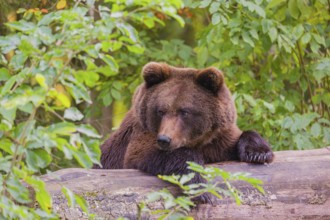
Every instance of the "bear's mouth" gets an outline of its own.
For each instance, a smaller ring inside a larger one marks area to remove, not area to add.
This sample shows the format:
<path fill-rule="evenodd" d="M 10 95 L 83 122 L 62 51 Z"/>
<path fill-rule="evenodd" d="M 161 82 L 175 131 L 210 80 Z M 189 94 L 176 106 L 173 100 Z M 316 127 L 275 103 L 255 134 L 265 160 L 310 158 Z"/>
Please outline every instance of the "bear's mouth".
<path fill-rule="evenodd" d="M 184 140 L 179 143 L 175 143 L 171 141 L 169 143 L 165 143 L 161 141 L 157 140 L 157 148 L 162 151 L 167 151 L 171 152 L 176 150 L 180 148 L 185 148 L 189 147 L 188 143 Z"/>
<path fill-rule="evenodd" d="M 160 147 L 157 145 L 158 150 L 161 150 L 159 151 L 170 153 L 182 148 L 188 148 L 188 146 L 184 145 L 176 147 L 172 147 L 166 148 L 165 149 Z"/>

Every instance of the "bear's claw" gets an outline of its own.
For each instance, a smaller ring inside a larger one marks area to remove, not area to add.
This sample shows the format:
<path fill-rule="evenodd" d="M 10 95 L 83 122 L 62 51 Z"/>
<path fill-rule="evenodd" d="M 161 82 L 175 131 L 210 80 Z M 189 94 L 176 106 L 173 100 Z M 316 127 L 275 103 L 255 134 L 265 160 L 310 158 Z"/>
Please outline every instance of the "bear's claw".
<path fill-rule="evenodd" d="M 272 152 L 271 151 L 262 153 L 254 152 L 246 153 L 246 155 L 241 158 L 241 161 L 249 162 L 254 163 L 268 163 L 272 162 L 273 158 L 274 157 Z"/>

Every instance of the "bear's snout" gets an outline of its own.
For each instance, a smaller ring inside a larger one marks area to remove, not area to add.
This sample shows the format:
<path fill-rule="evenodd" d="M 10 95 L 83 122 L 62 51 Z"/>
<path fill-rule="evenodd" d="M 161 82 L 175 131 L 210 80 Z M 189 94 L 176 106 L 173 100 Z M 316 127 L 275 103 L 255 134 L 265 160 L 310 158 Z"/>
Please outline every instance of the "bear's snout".
<path fill-rule="evenodd" d="M 165 135 L 159 135 L 157 136 L 157 140 L 158 146 L 159 146 L 161 150 L 168 150 L 171 148 L 169 148 L 171 140 L 171 138 Z"/>

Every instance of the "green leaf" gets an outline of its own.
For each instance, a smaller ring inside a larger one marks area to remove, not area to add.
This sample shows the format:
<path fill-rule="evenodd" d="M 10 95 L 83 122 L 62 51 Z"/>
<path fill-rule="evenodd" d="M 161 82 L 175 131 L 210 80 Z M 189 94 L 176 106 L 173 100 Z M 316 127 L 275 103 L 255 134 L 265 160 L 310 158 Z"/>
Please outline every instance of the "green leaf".
<path fill-rule="evenodd" d="M 3 157 L 3 156 L 0 152 L 0 171 L 3 171 L 7 173 L 11 170 L 11 162 L 12 158 L 11 156 Z M 1 181 L 2 176 L 0 176 L 0 183 L 2 186 L 2 181 Z M 1 190 L 1 186 L 0 188 Z"/>
<path fill-rule="evenodd" d="M 322 100 L 322 95 L 318 94 L 314 95 L 312 98 L 312 102 L 315 104 L 320 104 Z"/>
<path fill-rule="evenodd" d="M 320 44 L 324 46 L 326 46 L 324 37 L 314 33 L 312 35 L 315 40 L 318 44 Z"/>
<path fill-rule="evenodd" d="M 82 100 L 86 101 L 87 103 L 91 104 L 92 102 L 90 98 L 89 94 L 87 90 L 84 86 L 77 82 L 75 82 L 75 84 L 64 82 L 63 83 L 67 88 L 72 96 L 74 97 L 76 104 L 78 104 L 82 102 Z"/>
<path fill-rule="evenodd" d="M 114 71 L 117 72 L 119 68 L 119 67 L 115 59 L 111 56 L 107 54 L 103 55 L 105 54 L 101 54 L 99 55 L 102 60 Z"/>
<path fill-rule="evenodd" d="M 218 13 L 214 13 L 212 16 L 212 23 L 213 25 L 217 25 L 220 21 L 221 17 L 220 13 L 216 12 Z"/>
<path fill-rule="evenodd" d="M 155 20 L 151 18 L 147 18 L 149 17 L 143 19 L 143 23 L 150 29 L 154 27 L 155 25 Z"/>
<path fill-rule="evenodd" d="M 239 37 L 237 36 L 238 35 L 234 36 L 230 38 L 231 41 L 234 45 L 238 45 L 239 41 Z"/>
<path fill-rule="evenodd" d="M 262 25 L 262 30 L 264 34 L 268 32 L 269 31 L 272 26 L 273 28 L 273 22 L 271 20 L 267 19 L 262 19 L 261 23 Z"/>
<path fill-rule="evenodd" d="M 216 1 L 214 1 L 210 6 L 209 11 L 212 15 L 213 14 L 217 11 L 218 11 L 219 8 L 221 3 Z"/>
<path fill-rule="evenodd" d="M 122 97 L 119 91 L 113 88 L 112 90 L 111 88 L 111 94 L 113 98 L 117 100 L 121 100 Z"/>
<path fill-rule="evenodd" d="M 300 12 L 298 6 L 297 1 L 301 1 L 299 0 L 289 0 L 288 5 L 289 10 L 290 14 L 293 18 L 298 19 L 300 14 Z"/>
<path fill-rule="evenodd" d="M 50 24 L 54 19 L 55 17 L 56 19 L 56 15 L 55 14 L 57 13 L 52 12 L 50 13 L 49 13 L 43 16 L 42 17 L 39 21 L 38 24 L 38 26 L 46 26 Z"/>
<path fill-rule="evenodd" d="M 322 99 L 323 102 L 328 106 L 330 106 L 330 92 L 326 92 L 328 93 L 323 94 Z"/>
<path fill-rule="evenodd" d="M 36 27 L 36 25 L 34 23 L 25 21 L 26 20 L 22 20 L 18 21 L 15 21 L 6 23 L 5 25 L 10 28 L 12 28 L 19 31 L 26 32 L 33 31 Z"/>
<path fill-rule="evenodd" d="M 52 159 L 49 153 L 47 152 L 43 149 L 36 149 L 32 150 L 26 150 L 26 161 L 29 168 L 35 171 L 39 171 L 40 168 L 44 168 L 48 166 L 50 163 Z"/>
<path fill-rule="evenodd" d="M 178 175 L 166 176 L 158 175 L 158 179 L 159 178 L 163 180 L 171 183 L 176 185 L 180 185 L 179 180 L 178 182 L 179 177 Z"/>
<path fill-rule="evenodd" d="M 49 193 L 46 189 L 46 187 L 45 182 L 38 178 L 39 177 L 32 176 L 28 176 L 25 180 L 28 184 L 32 186 L 35 192 L 35 197 L 41 208 L 47 212 L 45 213 L 50 213 L 52 206 L 52 199 Z"/>
<path fill-rule="evenodd" d="M 321 135 L 321 127 L 319 123 L 314 123 L 311 128 L 311 134 L 315 137 L 317 137 Z"/>
<path fill-rule="evenodd" d="M 252 37 L 257 40 L 259 39 L 259 37 L 257 31 L 255 29 L 251 29 L 249 32 Z"/>
<path fill-rule="evenodd" d="M 310 42 L 311 38 L 311 34 L 309 32 L 305 32 L 307 33 L 304 33 L 301 39 L 301 42 L 304 44 L 306 44 Z"/>
<path fill-rule="evenodd" d="M 62 103 L 63 106 L 67 108 L 71 106 L 71 102 L 70 99 L 66 94 L 62 93 L 58 93 L 56 96 L 56 99 L 61 103 Z"/>
<path fill-rule="evenodd" d="M 13 86 L 19 78 L 19 76 L 17 75 L 15 75 L 11 77 L 10 78 L 5 84 L 2 88 L 1 93 L 0 97 L 1 96 L 2 96 L 6 94 L 11 90 Z"/>
<path fill-rule="evenodd" d="M 314 40 L 313 39 L 310 43 L 311 49 L 313 53 L 317 54 L 320 48 L 320 44 L 318 43 Z"/>
<path fill-rule="evenodd" d="M 11 175 L 9 179 L 6 182 L 7 186 L 7 190 L 10 194 L 17 202 L 25 204 L 30 202 L 29 192 L 27 189 L 16 176 L 12 175 Z"/>
<path fill-rule="evenodd" d="M 252 96 L 247 94 L 243 94 L 244 99 L 253 107 L 257 105 L 256 101 L 255 100 Z"/>
<path fill-rule="evenodd" d="M 301 14 L 301 18 L 305 18 L 306 19 L 310 17 L 310 16 L 313 12 L 313 8 L 308 5 L 310 3 L 307 3 L 304 1 L 297 0 L 297 5 Z"/>
<path fill-rule="evenodd" d="M 205 8 L 209 6 L 212 1 L 213 0 L 204 0 L 200 2 L 199 8 Z"/>
<path fill-rule="evenodd" d="M 112 97 L 110 93 L 106 93 L 102 98 L 102 99 L 104 106 L 109 106 L 112 102 L 113 101 Z"/>
<path fill-rule="evenodd" d="M 4 108 L 5 107 L 0 107 L 0 113 L 3 117 L 4 119 L 8 120 L 8 121 L 11 125 L 16 117 L 17 108 L 15 107 L 14 107 L 10 109 Z"/>
<path fill-rule="evenodd" d="M 269 8 L 272 8 L 283 5 L 287 0 L 272 0 L 268 3 L 267 8 L 271 9 Z"/>
<path fill-rule="evenodd" d="M 64 114 L 64 118 L 68 119 L 72 121 L 80 121 L 84 116 L 77 108 L 73 107 L 71 108 L 69 108 L 65 110 Z"/>
<path fill-rule="evenodd" d="M 254 6 L 253 6 L 255 11 L 260 17 L 265 18 L 266 16 L 266 14 L 263 8 L 258 5 L 254 4 Z"/>
<path fill-rule="evenodd" d="M 157 192 L 152 192 L 148 194 L 147 197 L 147 202 L 154 202 L 160 199 L 161 197 L 159 193 Z"/>
<path fill-rule="evenodd" d="M 99 138 L 101 137 L 97 132 L 94 127 L 90 126 L 92 125 L 83 124 L 78 126 L 77 125 L 76 130 L 79 132 L 88 136 L 88 137 L 95 138 Z"/>
<path fill-rule="evenodd" d="M 91 161 L 95 164 L 97 164 L 101 165 L 100 162 L 101 152 L 100 147 L 100 143 L 94 139 L 86 138 L 85 137 L 83 142 L 84 150 L 89 157 Z"/>
<path fill-rule="evenodd" d="M 46 80 L 44 76 L 40 74 L 36 74 L 35 78 L 39 85 L 45 89 L 47 90 L 48 88 L 48 84 L 47 86 Z"/>
<path fill-rule="evenodd" d="M 286 99 L 284 106 L 288 111 L 293 112 L 295 110 L 295 106 L 294 105 L 291 101 L 287 100 Z"/>
<path fill-rule="evenodd" d="M 114 87 L 115 88 L 118 90 L 121 90 L 122 89 L 124 85 L 122 81 L 114 81 L 112 84 Z"/>
<path fill-rule="evenodd" d="M 263 101 L 263 105 L 270 110 L 271 113 L 275 113 L 275 109 L 274 105 L 265 101 Z"/>
<path fill-rule="evenodd" d="M 248 32 L 244 31 L 242 33 L 243 41 L 247 43 L 252 47 L 256 46 L 255 45 Z"/>
<path fill-rule="evenodd" d="M 174 13 L 166 13 L 173 18 L 178 22 L 182 29 L 184 27 L 185 23 L 184 19 L 176 14 Z"/>
<path fill-rule="evenodd" d="M 0 149 L 9 154 L 13 154 L 13 149 L 14 143 L 7 138 L 1 138 L 0 141 Z"/>
<path fill-rule="evenodd" d="M 271 40 L 272 43 L 275 42 L 278 36 L 278 32 L 276 27 L 271 27 L 269 31 L 269 36 Z"/>
<path fill-rule="evenodd" d="M 77 71 L 75 74 L 78 81 L 82 83 L 85 83 L 88 87 L 92 87 L 91 88 L 96 86 L 100 77 L 99 76 L 95 71 Z"/>
<path fill-rule="evenodd" d="M 118 71 L 116 71 L 112 70 L 109 66 L 103 66 L 98 68 L 95 70 L 95 71 L 104 75 L 105 76 L 109 77 L 110 76 L 114 76 L 118 74 Z"/>
<path fill-rule="evenodd" d="M 197 54 L 197 62 L 199 66 L 204 66 L 209 56 L 209 52 L 207 48 L 208 47 L 200 47 L 195 49 Z"/>
<path fill-rule="evenodd" d="M 119 41 L 114 41 L 116 42 L 112 42 L 111 49 L 111 51 L 116 51 L 122 48 L 123 43 Z"/>
<path fill-rule="evenodd" d="M 304 28 L 302 24 L 300 24 L 296 25 L 293 29 L 293 36 L 296 38 L 294 39 L 299 39 L 302 35 L 304 32 Z"/>
<path fill-rule="evenodd" d="M 0 68 L 0 81 L 7 81 L 11 76 L 8 70 L 9 69 L 4 68 Z"/>
<path fill-rule="evenodd" d="M 296 143 L 297 149 L 301 150 L 312 149 L 313 147 L 313 145 L 310 140 L 307 136 L 299 133 L 294 136 L 294 142 Z"/>
<path fill-rule="evenodd" d="M 55 123 L 49 126 L 48 129 L 49 132 L 55 134 L 59 135 L 70 136 L 71 134 L 72 133 L 77 131 L 77 129 L 74 124 L 67 122 L 61 122 L 59 123 Z"/>
<path fill-rule="evenodd" d="M 282 127 L 286 129 L 291 127 L 293 124 L 293 119 L 292 118 L 287 116 L 287 117 L 284 118 L 282 122 Z"/>
<path fill-rule="evenodd" d="M 180 179 L 180 184 L 184 185 L 184 184 L 188 182 L 192 179 L 194 178 L 195 174 L 196 173 L 190 173 L 187 175 L 182 175 L 182 177 Z"/>
<path fill-rule="evenodd" d="M 75 200 L 74 193 L 66 187 L 64 185 L 62 188 L 62 191 L 68 201 L 69 208 L 70 207 L 72 207 L 72 209 L 75 205 Z"/>
<path fill-rule="evenodd" d="M 26 54 L 22 53 L 16 53 L 12 58 L 10 61 L 10 65 L 13 69 L 18 70 L 23 69 L 23 68 L 28 57 Z"/>
<path fill-rule="evenodd" d="M 143 54 L 145 50 L 146 49 L 141 46 L 137 44 L 135 45 L 128 45 L 126 46 L 129 51 L 137 54 Z"/>
<path fill-rule="evenodd" d="M 138 42 L 138 35 L 136 29 L 134 27 L 127 23 L 118 23 L 117 26 L 120 30 L 130 38 L 134 43 Z"/>
<path fill-rule="evenodd" d="M 324 139 L 326 143 L 330 143 L 330 128 L 326 127 L 324 127 L 323 130 Z"/>
<path fill-rule="evenodd" d="M 75 194 L 74 196 L 76 203 L 83 211 L 83 212 L 88 213 L 88 205 L 86 201 L 83 197 L 78 195 L 79 194 Z"/>
<path fill-rule="evenodd" d="M 43 26 L 36 29 L 36 34 L 42 42 L 46 45 L 50 45 L 54 43 L 56 39 L 56 38 L 52 33 L 52 29 L 49 27 Z"/>
<path fill-rule="evenodd" d="M 309 126 L 311 122 L 317 118 L 319 116 L 315 113 L 308 113 L 303 115 L 295 114 L 294 117 L 294 122 L 290 129 L 293 133 L 294 132 L 297 130 L 307 130 L 307 126 Z"/>
<path fill-rule="evenodd" d="M 83 152 L 79 151 L 73 151 L 71 148 L 72 152 L 72 153 L 74 157 L 81 166 L 85 168 L 91 168 L 93 165 L 93 163 L 87 154 Z"/>
<path fill-rule="evenodd" d="M 175 201 L 176 203 L 187 211 L 190 211 L 191 208 L 189 208 L 196 205 L 192 202 L 190 198 L 179 196 L 181 197 L 176 198 Z"/>

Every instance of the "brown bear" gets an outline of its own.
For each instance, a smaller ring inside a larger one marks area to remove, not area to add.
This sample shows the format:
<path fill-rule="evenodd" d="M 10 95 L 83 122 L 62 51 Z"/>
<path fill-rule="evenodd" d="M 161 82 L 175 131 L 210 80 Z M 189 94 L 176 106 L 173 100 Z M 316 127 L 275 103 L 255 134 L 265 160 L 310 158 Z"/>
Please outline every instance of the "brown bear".
<path fill-rule="evenodd" d="M 152 62 L 145 65 L 142 71 L 144 83 L 138 87 L 133 97 L 132 106 L 121 125 L 102 146 L 101 164 L 104 169 L 114 169 L 129 168 L 138 169 L 154 175 L 188 174 L 186 161 L 191 161 L 201 164 L 232 160 L 236 160 L 255 163 L 271 163 L 274 157 L 269 145 L 256 131 L 241 131 L 236 124 L 236 110 L 230 93 L 224 81 L 223 73 L 216 68 L 212 67 L 200 70 L 191 68 L 176 68 L 163 63 Z M 203 181 L 200 176 L 196 175 L 192 182 L 199 182 Z"/>

